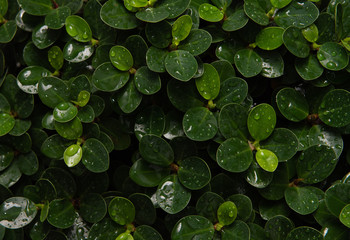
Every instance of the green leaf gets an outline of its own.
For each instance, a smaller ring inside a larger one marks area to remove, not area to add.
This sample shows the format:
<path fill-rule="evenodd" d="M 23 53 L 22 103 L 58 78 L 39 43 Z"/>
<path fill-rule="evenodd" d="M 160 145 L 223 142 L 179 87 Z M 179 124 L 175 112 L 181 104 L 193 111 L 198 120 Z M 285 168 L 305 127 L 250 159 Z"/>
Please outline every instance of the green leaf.
<path fill-rule="evenodd" d="M 155 47 L 151 46 L 147 51 L 146 55 L 146 59 L 147 65 L 150 70 L 154 72 L 162 73 L 166 71 L 164 63 L 165 61 L 165 59 L 168 53 L 168 51 L 164 49 L 159 49 Z"/>
<path fill-rule="evenodd" d="M 190 200 L 191 196 L 191 192 L 182 186 L 182 185 L 179 181 L 178 177 L 175 175 L 170 175 L 162 180 L 157 189 L 156 194 L 156 198 L 159 205 L 161 209 L 170 214 L 174 214 L 179 212 L 185 208 L 188 204 Z"/>
<path fill-rule="evenodd" d="M 161 166 L 167 166 L 171 164 L 174 160 L 174 153 L 170 145 L 164 140 L 160 137 L 151 134 L 147 134 L 142 137 L 139 143 L 139 150 L 142 157 L 149 163 Z"/>
<path fill-rule="evenodd" d="M 97 68 L 93 74 L 92 77 L 92 82 L 96 88 L 102 91 L 106 91 L 109 92 L 117 90 L 121 88 L 128 82 L 129 78 L 129 73 L 127 72 L 123 72 L 117 69 L 110 63 L 104 63 L 97 67 Z"/>
<path fill-rule="evenodd" d="M 134 80 L 130 80 L 126 85 L 117 95 L 117 100 L 118 104 L 122 111 L 126 113 L 130 113 L 134 111 L 140 104 L 142 100 L 142 96 L 143 96 L 136 88 L 134 82 Z"/>
<path fill-rule="evenodd" d="M 132 35 L 128 37 L 125 42 L 125 46 L 130 52 L 133 57 L 134 63 L 134 67 L 137 68 L 141 67 L 146 65 L 146 55 L 148 47 L 148 46 L 145 40 L 139 35 Z"/>
<path fill-rule="evenodd" d="M 226 104 L 233 103 L 242 103 L 245 98 L 246 98 L 248 91 L 248 85 L 246 81 L 238 77 L 232 77 L 225 80 L 221 80 L 220 87 L 220 91 L 217 97 L 214 102 L 215 102 L 217 108 L 223 108 Z"/>
<path fill-rule="evenodd" d="M 273 132 L 271 136 L 267 139 L 261 142 L 260 143 L 260 147 L 264 149 L 267 149 L 271 151 L 275 154 L 278 159 L 279 163 L 280 162 L 286 161 L 290 159 L 295 155 L 298 150 L 298 141 L 297 137 L 293 132 L 288 129 L 284 128 L 276 128 Z"/>
<path fill-rule="evenodd" d="M 0 26 L 0 43 L 7 43 L 11 41 L 14 37 L 16 33 L 17 29 L 17 26 L 15 21 L 14 20 L 10 20 Z"/>
<path fill-rule="evenodd" d="M 300 227 L 293 229 L 288 235 L 286 239 L 287 240 L 293 240 L 296 238 L 300 238 L 307 240 L 323 240 L 324 238 L 321 232 L 313 228 L 309 227 Z"/>
<path fill-rule="evenodd" d="M 267 7 L 264 2 L 265 1 L 253 0 L 245 0 L 244 3 L 244 11 L 247 16 L 257 24 L 265 26 L 269 24 L 269 18 L 266 13 L 267 13 L 268 10 L 266 9 Z"/>
<path fill-rule="evenodd" d="M 135 208 L 132 202 L 129 200 L 125 198 L 121 197 L 116 197 L 111 200 L 111 201 L 108 206 L 108 212 L 111 219 L 120 225 L 125 225 L 133 222 L 135 218 Z"/>
<path fill-rule="evenodd" d="M 75 144 L 74 144 L 70 146 L 64 151 L 63 158 L 64 156 L 64 161 L 68 167 L 73 167 L 79 163 L 82 157 L 82 149 L 79 145 Z"/>
<path fill-rule="evenodd" d="M 229 138 L 220 145 L 217 151 L 216 158 L 218 163 L 220 167 L 228 171 L 233 172 L 242 172 L 248 169 L 250 165 L 253 160 L 253 154 L 247 141 L 244 141 L 238 138 Z"/>
<path fill-rule="evenodd" d="M 136 71 L 135 76 L 135 85 L 138 90 L 142 93 L 146 95 L 150 95 L 154 94 L 160 90 L 161 88 L 161 80 L 158 74 L 149 70 L 147 66 L 143 66 Z"/>
<path fill-rule="evenodd" d="M 197 88 L 202 97 L 206 99 L 207 100 L 212 100 L 216 98 L 219 93 L 220 89 L 220 78 L 218 73 L 215 68 L 212 65 L 204 63 L 204 74 L 200 77 L 195 80 Z"/>
<path fill-rule="evenodd" d="M 338 71 L 345 68 L 348 65 L 349 61 L 349 57 L 346 50 L 341 45 L 334 42 L 327 42 L 323 44 L 322 44 L 317 53 L 317 57 L 322 66 L 326 68 L 327 69 L 334 71 Z"/>
<path fill-rule="evenodd" d="M 297 58 L 295 61 L 295 66 L 296 70 L 301 77 L 305 80 L 314 80 L 320 77 L 324 71 L 324 69 L 320 63 L 319 62 L 315 55 L 309 55 L 309 57 L 300 59 L 301 58 Z"/>
<path fill-rule="evenodd" d="M 41 16 L 46 15 L 51 12 L 51 11 L 53 8 L 51 0 L 38 0 L 34 1 L 30 0 L 18 0 L 18 3 L 20 7 L 24 9 L 24 11 L 32 15 L 36 15 Z"/>
<path fill-rule="evenodd" d="M 309 44 L 303 36 L 301 31 L 298 27 L 291 26 L 286 29 L 283 34 L 283 40 L 284 44 L 289 51 L 294 55 L 300 58 L 305 58 L 309 56 L 310 49 Z"/>
<path fill-rule="evenodd" d="M 41 146 L 41 152 L 46 156 L 50 158 L 57 159 L 62 158 L 65 150 L 70 144 L 71 146 L 71 142 L 63 138 L 57 134 L 55 134 L 45 139 Z"/>
<path fill-rule="evenodd" d="M 63 53 L 59 46 L 54 46 L 50 48 L 48 52 L 48 59 L 50 63 L 51 66 L 56 70 L 60 70 L 63 66 L 64 59 L 63 57 Z"/>
<path fill-rule="evenodd" d="M 270 0 L 272 5 L 275 7 L 280 9 L 283 8 L 289 4 L 292 0 Z"/>
<path fill-rule="evenodd" d="M 27 225 L 33 221 L 37 213 L 36 205 L 30 200 L 26 198 L 22 197 L 12 197 L 5 200 L 0 206 L 0 225 L 1 225 L 8 229 L 18 229 L 23 227 Z"/>
<path fill-rule="evenodd" d="M 258 163 L 264 170 L 270 172 L 274 172 L 276 169 L 278 165 L 278 159 L 276 155 L 271 151 L 266 149 L 261 149 L 257 151 L 255 156 Z"/>
<path fill-rule="evenodd" d="M 284 29 L 279 27 L 268 27 L 261 30 L 256 37 L 256 40 L 255 40 L 258 47 L 265 50 L 272 50 L 276 49 L 282 45 L 283 44 L 282 35 L 284 31 Z"/>
<path fill-rule="evenodd" d="M 50 201 L 49 209 L 49 213 L 47 217 L 48 222 L 53 226 L 58 228 L 65 229 L 70 227 L 73 226 L 74 222 L 77 217 L 77 213 L 75 212 L 74 207 L 70 201 L 66 199 L 56 199 L 51 202 Z"/>
<path fill-rule="evenodd" d="M 319 11 L 315 4 L 309 1 L 305 2 L 295 0 L 291 0 L 293 1 L 286 7 L 278 11 L 274 19 L 275 23 L 279 26 L 285 28 L 292 26 L 299 28 L 304 28 L 310 25 L 317 19 L 319 15 Z"/>
<path fill-rule="evenodd" d="M 207 3 L 204 3 L 200 5 L 198 10 L 200 18 L 210 22 L 218 22 L 222 20 L 224 16 L 224 13 L 216 7 L 212 5 Z"/>
<path fill-rule="evenodd" d="M 237 216 L 237 208 L 235 204 L 231 201 L 226 201 L 220 205 L 217 211 L 217 213 L 219 224 L 223 225 L 221 226 L 229 225 L 233 223 Z"/>
<path fill-rule="evenodd" d="M 285 194 L 285 199 L 289 207 L 293 210 L 301 215 L 305 215 L 309 214 L 313 212 L 317 209 L 319 202 L 317 195 L 307 187 L 288 187 L 285 191 L 284 196 Z"/>
<path fill-rule="evenodd" d="M 168 73 L 173 77 L 181 81 L 188 81 L 196 74 L 198 66 L 197 62 L 193 55 L 192 56 L 189 52 L 182 50 L 176 50 L 171 52 L 166 56 L 165 61 L 165 68 Z"/>
<path fill-rule="evenodd" d="M 350 204 L 347 204 L 342 210 L 339 216 L 339 220 L 347 227 L 350 228 Z"/>
<path fill-rule="evenodd" d="M 82 155 L 82 161 L 86 168 L 90 171 L 95 173 L 99 173 L 107 171 L 109 167 L 109 155 L 107 150 L 103 144 L 98 140 L 94 138 L 88 138 L 83 145 L 82 150 L 83 151 Z"/>
<path fill-rule="evenodd" d="M 350 122 L 350 116 L 348 113 L 350 110 L 350 93 L 343 89 L 334 89 L 336 90 L 329 91 L 323 98 L 318 110 L 319 118 L 326 124 L 332 127 L 342 127 L 348 125 Z"/>
<path fill-rule="evenodd" d="M 79 213 L 85 221 L 92 223 L 94 223 L 98 222 L 103 219 L 107 212 L 107 206 L 105 201 L 101 195 L 97 193 L 86 193 L 80 200 L 80 206 Z"/>
<path fill-rule="evenodd" d="M 148 107 L 141 111 L 137 116 L 135 121 L 134 130 L 135 135 L 139 141 L 144 135 L 148 134 L 152 134 L 155 135 L 160 136 L 163 134 L 165 126 L 165 115 L 161 107 L 154 105 L 149 107 Z"/>
<path fill-rule="evenodd" d="M 249 113 L 247 121 L 248 128 L 249 132 L 254 139 L 259 141 L 267 138 L 270 136 L 274 129 L 276 124 L 276 114 L 272 106 L 268 104 L 263 103 L 258 105 L 252 109 Z"/>
<path fill-rule="evenodd" d="M 211 173 L 209 167 L 206 162 L 202 159 L 198 157 L 190 157 L 182 160 L 178 163 L 179 167 L 178 172 L 178 177 L 181 183 L 187 188 L 191 190 L 197 190 L 202 188 L 206 186 L 209 182 L 211 178 Z"/>
<path fill-rule="evenodd" d="M 110 59 L 112 63 L 115 67 L 121 71 L 128 71 L 133 65 L 134 64 L 132 55 L 131 54 L 128 49 L 122 46 L 115 46 L 111 48 L 109 53 Z"/>
<path fill-rule="evenodd" d="M 224 22 L 222 26 L 222 29 L 228 32 L 238 30 L 242 28 L 248 23 L 249 19 L 247 15 L 245 13 L 243 9 L 239 8 L 236 10 L 224 20 Z"/>
<path fill-rule="evenodd" d="M 196 56 L 201 54 L 205 52 L 210 46 L 212 42 L 212 37 L 209 32 L 206 31 L 202 29 L 193 29 L 189 34 L 187 38 L 183 41 L 182 41 L 178 47 L 178 49 L 183 50 L 190 52 L 193 56 Z"/>
<path fill-rule="evenodd" d="M 221 110 L 219 114 L 219 117 L 218 122 L 220 131 L 223 136 L 227 139 L 234 137 L 239 138 L 243 140 L 247 139 L 248 136 L 247 121 L 248 114 L 245 108 L 238 104 L 234 103 L 230 104 L 226 104 Z"/>
<path fill-rule="evenodd" d="M 180 17 L 173 23 L 172 28 L 173 45 L 174 43 L 176 46 L 180 44 L 179 43 L 185 39 L 186 39 L 190 32 L 192 27 L 192 20 L 190 16 L 188 15 L 184 15 Z"/>
<path fill-rule="evenodd" d="M 123 3 L 118 0 L 108 0 L 102 7 L 100 13 L 101 20 L 109 26 L 115 28 L 124 30 L 136 28 L 138 26 L 138 22 L 135 16 L 131 13 L 125 8 Z"/>
<path fill-rule="evenodd" d="M 161 240 L 163 239 L 161 235 L 152 227 L 146 225 L 142 225 L 142 226 L 137 227 L 134 233 L 133 234 L 134 240 L 152 239 L 155 240 Z"/>
<path fill-rule="evenodd" d="M 308 103 L 303 95 L 298 91 L 292 88 L 283 88 L 277 93 L 276 97 L 276 101 L 278 108 L 284 117 L 291 121 L 298 122 L 306 118 L 309 114 L 309 107 Z"/>
<path fill-rule="evenodd" d="M 130 169 L 129 174 L 130 178 L 136 183 L 141 186 L 146 187 L 154 187 L 158 185 L 161 181 L 163 179 L 167 176 L 168 176 L 170 172 L 168 168 L 164 168 L 156 165 L 151 164 L 141 158 L 134 163 Z"/>
<path fill-rule="evenodd" d="M 174 110 L 169 112 L 168 113 L 165 117 L 165 126 L 163 134 L 163 136 L 167 139 L 171 140 L 178 137 L 182 137 L 185 135 L 183 130 L 182 123 L 182 113 L 181 115 L 179 111 Z"/>
<path fill-rule="evenodd" d="M 261 72 L 262 68 L 262 60 L 260 56 L 254 51 L 250 49 L 242 49 L 238 51 L 237 51 L 234 57 L 234 62 L 237 69 L 243 76 L 248 78 L 251 77 L 255 76 Z"/>
<path fill-rule="evenodd" d="M 185 114 L 183 118 L 183 128 L 186 136 L 192 140 L 197 141 L 205 141 L 210 139 L 214 137 L 218 130 L 217 121 L 213 113 L 206 108 L 202 107 L 195 107 L 188 110 Z"/>
<path fill-rule="evenodd" d="M 1 5 L 0 10 L 0 16 L 5 16 L 6 12 L 7 14 L 8 6 L 8 0 L 1 0 L 0 3 L 0 7 Z"/>
<path fill-rule="evenodd" d="M 14 117 L 9 114 L 10 113 L 6 113 L 2 112 L 4 113 L 0 113 L 0 136 L 4 136 L 5 135 L 11 131 L 15 125 L 15 121 Z"/>
<path fill-rule="evenodd" d="M 302 33 L 306 40 L 313 43 L 314 42 L 316 42 L 319 36 L 319 32 L 317 26 L 315 24 L 311 24 L 311 25 L 307 27 L 302 29 Z"/>
<path fill-rule="evenodd" d="M 62 6 L 52 10 L 51 12 L 46 15 L 45 20 L 45 25 L 52 29 L 58 29 L 62 28 L 65 24 L 66 20 L 67 17 L 71 15 L 71 10 L 70 8 L 66 6 Z"/>
<path fill-rule="evenodd" d="M 215 230 L 214 229 L 213 225 L 209 220 L 204 217 L 196 215 L 190 215 L 182 218 L 176 223 L 171 233 L 171 239 L 176 240 L 182 240 L 197 239 L 195 238 L 202 239 L 213 239 Z"/>
<path fill-rule="evenodd" d="M 332 214 L 338 218 L 339 217 L 342 210 L 346 205 L 350 203 L 350 194 L 349 196 L 350 188 L 350 184 L 346 183 L 337 183 L 328 188 L 326 192 L 325 193 L 325 197 L 326 205 L 328 209 Z"/>
<path fill-rule="evenodd" d="M 39 96 L 41 101 L 47 106 L 51 108 L 55 108 L 59 103 L 63 102 L 67 102 L 69 99 L 69 91 L 68 87 L 66 83 L 60 79 L 55 77 L 44 77 L 39 80 L 38 91 Z"/>
<path fill-rule="evenodd" d="M 250 239 L 250 232 L 249 228 L 247 224 L 239 220 L 238 220 L 230 226 L 226 227 L 222 229 L 222 240 L 227 240 L 235 238 L 239 239 L 246 240 Z"/>

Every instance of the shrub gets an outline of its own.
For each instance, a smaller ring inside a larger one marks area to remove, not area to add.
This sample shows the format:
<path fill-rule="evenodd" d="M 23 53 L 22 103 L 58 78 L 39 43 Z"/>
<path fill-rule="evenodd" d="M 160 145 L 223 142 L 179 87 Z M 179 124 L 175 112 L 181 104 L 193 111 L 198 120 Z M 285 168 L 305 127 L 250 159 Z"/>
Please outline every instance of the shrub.
<path fill-rule="evenodd" d="M 350 39 L 350 1 L 252 0 L 235 2 L 228 0 L 0 0 L 0 204 L 0 240 L 24 239 L 135 240 L 185 239 L 296 240 L 348 240 L 350 236 L 350 177 L 349 173 L 350 153 L 343 150 L 349 147 L 350 120 L 349 63 Z"/>

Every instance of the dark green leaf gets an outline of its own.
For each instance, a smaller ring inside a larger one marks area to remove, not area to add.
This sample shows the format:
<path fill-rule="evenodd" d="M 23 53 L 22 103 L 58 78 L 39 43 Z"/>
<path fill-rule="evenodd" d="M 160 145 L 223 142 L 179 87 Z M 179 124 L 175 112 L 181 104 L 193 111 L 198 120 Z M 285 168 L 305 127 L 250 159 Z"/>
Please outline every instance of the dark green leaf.
<path fill-rule="evenodd" d="M 135 85 L 138 90 L 142 93 L 146 95 L 150 95 L 154 94 L 160 90 L 161 88 L 161 80 L 158 74 L 149 70 L 146 66 L 143 66 L 136 71 L 135 76 Z"/>
<path fill-rule="evenodd" d="M 329 188 L 327 190 L 325 193 L 325 197 L 326 205 L 328 209 L 331 213 L 337 217 L 339 217 L 340 214 L 342 210 L 346 205 L 350 203 L 350 194 L 349 196 L 350 190 L 350 184 L 348 183 L 339 183 L 333 185 Z"/>
<path fill-rule="evenodd" d="M 100 194 L 94 193 L 88 193 L 82 197 L 80 201 L 80 207 L 79 212 L 83 219 L 88 222 L 94 223 L 98 222 L 103 219 L 103 218 L 107 212 L 107 208 L 105 200 L 104 200 Z"/>
<path fill-rule="evenodd" d="M 11 41 L 14 37 L 16 33 L 17 29 L 17 26 L 15 21 L 14 20 L 10 20 L 0 26 L 0 43 L 7 43 Z"/>
<path fill-rule="evenodd" d="M 345 68 L 348 65 L 349 61 L 349 57 L 346 50 L 341 45 L 334 42 L 329 42 L 322 44 L 317 53 L 317 57 L 322 66 L 326 68 L 327 69 L 334 71 L 338 71 Z"/>
<path fill-rule="evenodd" d="M 262 60 L 260 56 L 254 51 L 250 49 L 244 49 L 237 51 L 234 57 L 234 62 L 237 69 L 244 77 L 251 77 L 255 76 L 261 72 L 262 68 Z"/>
<path fill-rule="evenodd" d="M 117 100 L 118 104 L 122 111 L 126 113 L 130 113 L 134 111 L 140 104 L 142 100 L 142 96 L 144 96 L 136 89 L 133 78 L 132 78 L 126 85 L 117 95 Z"/>
<path fill-rule="evenodd" d="M 65 199 L 56 199 L 51 202 L 50 201 L 49 209 L 49 213 L 47 219 L 49 223 L 55 227 L 64 229 L 67 228 L 71 227 L 74 223 L 74 222 L 77 217 L 77 213 L 76 213 L 72 204 L 69 200 Z"/>
<path fill-rule="evenodd" d="M 73 140 L 77 139 L 82 135 L 83 131 L 82 125 L 80 120 L 76 117 L 74 119 L 68 122 L 62 123 L 55 121 L 55 129 L 59 135 L 69 140 Z"/>
<path fill-rule="evenodd" d="M 139 193 L 136 193 L 129 196 L 129 200 L 132 201 L 135 207 L 136 214 L 135 217 L 135 222 L 139 225 L 143 225 L 143 224 L 147 225 L 151 225 L 155 222 L 156 218 L 156 210 L 151 200 L 147 195 Z"/>
<path fill-rule="evenodd" d="M 203 240 L 208 240 L 213 239 L 214 233 L 214 229 L 213 225 L 209 220 L 204 217 L 200 216 L 193 215 L 191 216 L 187 216 L 180 219 L 176 224 L 173 229 L 171 233 L 171 239 L 176 240 L 186 240 L 195 239 L 197 238 Z"/>
<path fill-rule="evenodd" d="M 70 8 L 66 6 L 62 6 L 52 10 L 51 12 L 46 15 L 45 20 L 45 25 L 52 29 L 58 29 L 62 28 L 65 24 L 66 18 L 71 15 L 71 10 Z M 75 37 L 77 36 L 73 36 L 71 37 Z"/>
<path fill-rule="evenodd" d="M 225 19 L 223 24 L 222 26 L 223 30 L 230 32 L 230 31 L 234 31 L 238 30 L 242 28 L 248 23 L 249 19 L 245 13 L 243 9 L 240 8 L 234 11 L 229 17 Z"/>
<path fill-rule="evenodd" d="M 274 240 L 278 240 L 285 239 L 288 234 L 294 227 L 294 225 L 292 221 L 288 218 L 283 216 L 276 216 L 270 219 L 269 219 L 265 225 L 265 230 L 268 234 L 269 235 L 269 239 Z"/>
<path fill-rule="evenodd" d="M 228 171 L 233 172 L 242 172 L 248 169 L 250 165 L 253 160 L 253 154 L 247 141 L 244 141 L 238 138 L 230 138 L 223 142 L 218 149 L 216 156 L 217 162 L 219 166 Z"/>
<path fill-rule="evenodd" d="M 133 235 L 133 238 L 136 240 L 152 239 L 153 240 L 163 240 L 162 236 L 153 228 L 149 226 L 145 225 L 144 225 L 137 227 Z"/>
<path fill-rule="evenodd" d="M 115 68 L 112 64 L 108 62 L 109 63 L 104 63 L 97 67 L 95 71 L 92 76 L 92 82 L 96 88 L 97 88 L 102 91 L 106 91 L 108 92 L 117 90 L 121 88 L 128 82 L 129 78 L 129 73 L 127 72 L 123 72 Z"/>
<path fill-rule="evenodd" d="M 114 28 L 126 30 L 135 28 L 138 26 L 138 22 L 135 16 L 126 9 L 125 8 L 123 4 L 118 0 L 109 0 L 103 5 L 101 9 L 100 14 L 102 21 L 106 23 L 108 25 Z"/>
<path fill-rule="evenodd" d="M 52 45 L 56 41 L 60 34 L 58 33 L 61 31 L 51 29 L 46 25 L 44 23 L 36 26 L 32 33 L 32 40 L 34 44 L 37 48 L 42 49 L 46 48 Z"/>
<path fill-rule="evenodd" d="M 135 208 L 132 202 L 129 200 L 125 198 L 121 197 L 116 197 L 112 199 L 113 200 L 109 203 L 108 210 L 109 214 L 112 220 L 113 220 L 120 225 L 125 225 L 130 223 L 134 221 L 135 215 Z"/>
<path fill-rule="evenodd" d="M 32 15 L 39 15 L 37 16 L 47 15 L 53 8 L 51 0 L 39 0 L 35 1 L 29 0 L 18 0 L 18 2 L 19 6 L 25 10 L 28 13 Z"/>
<path fill-rule="evenodd" d="M 158 165 L 161 166 L 167 166 L 171 164 L 174 160 L 174 153 L 170 145 L 164 140 L 160 137 L 151 134 L 147 134 L 142 137 L 139 144 L 139 150 L 142 157 L 147 161 L 152 164 Z"/>
<path fill-rule="evenodd" d="M 182 41 L 178 47 L 178 49 L 183 50 L 190 52 L 193 56 L 196 56 L 201 54 L 205 52 L 210 46 L 212 42 L 212 36 L 206 31 L 202 29 L 193 29 L 189 34 L 187 38 L 183 41 Z"/>
<path fill-rule="evenodd" d="M 276 114 L 272 106 L 271 105 L 262 103 L 264 104 L 260 104 L 252 109 L 249 113 L 247 122 L 248 126 L 248 129 L 252 137 L 256 140 L 263 140 L 270 136 L 273 131 L 276 124 Z"/>
<path fill-rule="evenodd" d="M 68 101 L 69 99 L 69 91 L 68 87 L 65 82 L 58 78 L 54 77 L 44 77 L 39 80 L 38 91 L 39 96 L 41 101 L 46 105 L 51 108 L 55 108 L 59 103 Z"/>
<path fill-rule="evenodd" d="M 295 62 L 295 67 L 299 75 L 305 80 L 312 80 L 316 79 L 321 76 L 324 70 L 324 69 L 319 62 L 315 55 L 309 55 L 309 57 L 301 59 L 296 59 Z"/>
<path fill-rule="evenodd" d="M 37 211 L 35 204 L 30 200 L 26 198 L 22 197 L 12 197 L 5 200 L 0 206 L 0 224 L 8 229 L 16 229 L 21 228 L 27 225 L 32 222 L 36 215 Z"/>
<path fill-rule="evenodd" d="M 342 127 L 348 125 L 350 122 L 350 115 L 348 114 L 350 106 L 350 93 L 343 89 L 336 89 L 327 93 L 323 98 L 318 110 L 318 113 L 321 120 L 326 124 L 333 127 Z"/>
<path fill-rule="evenodd" d="M 289 207 L 296 212 L 302 215 L 306 215 L 311 213 L 315 211 L 317 209 L 318 205 L 319 204 L 317 195 L 313 192 L 307 187 L 288 187 L 285 191 L 285 199 Z"/>
<path fill-rule="evenodd" d="M 137 115 L 135 122 L 134 128 L 134 132 L 138 140 L 140 140 L 144 135 L 149 134 L 160 136 L 162 135 L 165 127 L 165 116 L 163 110 L 159 107 L 155 105 L 147 108 L 146 108 Z"/>
<path fill-rule="evenodd" d="M 181 183 L 187 188 L 191 190 L 197 190 L 202 188 L 208 184 L 211 178 L 211 173 L 209 167 L 206 162 L 202 159 L 198 157 L 190 157 L 182 160 L 178 163 L 179 167 L 178 172 L 178 177 Z"/>
<path fill-rule="evenodd" d="M 165 212 L 172 214 L 178 213 L 186 207 L 190 200 L 191 196 L 191 192 L 182 186 L 177 176 L 175 175 L 170 175 L 162 180 L 157 189 L 156 194 L 156 198 L 159 205 Z"/>
<path fill-rule="evenodd" d="M 168 73 L 173 77 L 181 81 L 188 81 L 196 74 L 198 66 L 197 62 L 193 55 L 192 56 L 189 52 L 182 50 L 171 51 L 166 57 L 165 60 L 165 68 Z"/>
<path fill-rule="evenodd" d="M 86 168 L 92 172 L 99 173 L 108 170 L 109 166 L 109 156 L 108 152 L 105 147 L 99 140 L 93 138 L 89 138 L 91 139 L 86 140 L 82 148 L 83 152 L 82 161 Z"/>
<path fill-rule="evenodd" d="M 248 85 L 246 81 L 238 77 L 231 77 L 227 79 L 221 79 L 220 87 L 220 91 L 217 97 L 214 101 L 216 105 L 217 108 L 223 108 L 226 104 L 233 103 L 242 103 L 243 101 L 246 97 L 248 93 Z"/>
<path fill-rule="evenodd" d="M 265 8 L 268 6 L 264 6 L 264 1 L 254 0 L 245 0 L 244 3 L 244 10 L 246 15 L 257 24 L 265 26 L 268 25 L 269 21 L 269 18 L 266 13 L 267 13 L 267 9 Z"/>
<path fill-rule="evenodd" d="M 309 44 L 303 36 L 301 31 L 298 27 L 291 26 L 286 29 L 283 34 L 283 40 L 284 44 L 289 51 L 294 55 L 300 58 L 305 58 L 309 56 L 310 49 Z"/>
<path fill-rule="evenodd" d="M 238 219 L 235 223 L 222 229 L 222 240 L 229 240 L 235 238 L 236 238 L 240 240 L 246 240 L 250 239 L 250 232 L 249 228 L 247 224 L 239 220 Z"/>
<path fill-rule="evenodd" d="M 311 2 L 304 2 L 295 0 L 291 0 L 293 1 L 286 7 L 278 11 L 274 19 L 275 23 L 280 26 L 284 28 L 287 28 L 291 26 L 302 28 L 306 27 L 310 25 L 317 19 L 319 15 L 319 11 L 317 7 Z"/>
<path fill-rule="evenodd" d="M 246 173 L 246 181 L 251 185 L 257 188 L 264 188 L 268 186 L 271 182 L 273 178 L 273 173 L 269 172 L 266 171 L 261 168 L 258 163 L 254 161 L 250 166 Z"/>
<path fill-rule="evenodd" d="M 183 120 L 183 128 L 186 136 L 192 140 L 197 141 L 205 141 L 210 139 L 214 137 L 218 130 L 217 121 L 215 117 L 212 112 L 210 112 L 207 108 L 201 107 L 196 107 L 188 110 L 185 114 Z"/>
<path fill-rule="evenodd" d="M 74 40 L 71 40 L 65 44 L 63 51 L 63 58 L 69 62 L 76 63 L 82 62 L 86 60 L 91 57 L 94 52 L 94 48 L 93 47 L 90 43 L 86 43 L 78 42 Z"/>
<path fill-rule="evenodd" d="M 287 240 L 293 240 L 297 238 L 301 238 L 307 240 L 323 240 L 324 238 L 321 232 L 313 228 L 309 227 L 300 227 L 293 229 L 288 235 L 286 239 Z"/>

